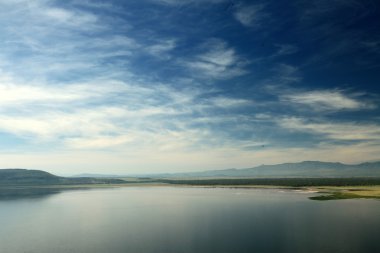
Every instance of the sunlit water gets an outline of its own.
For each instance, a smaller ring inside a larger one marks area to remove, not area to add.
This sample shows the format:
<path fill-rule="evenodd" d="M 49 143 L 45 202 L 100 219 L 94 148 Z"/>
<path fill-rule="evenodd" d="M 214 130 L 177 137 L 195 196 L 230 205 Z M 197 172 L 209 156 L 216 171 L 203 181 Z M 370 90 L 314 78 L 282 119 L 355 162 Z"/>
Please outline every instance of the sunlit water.
<path fill-rule="evenodd" d="M 307 198 L 316 194 L 276 190 L 167 187 L 129 187 L 123 188 L 67 191 L 39 197 L 0 200 L 0 253 L 75 253 L 79 252 L 94 253 L 148 253 L 213 252 L 255 252 L 259 253 L 274 252 L 335 252 L 380 252 L 380 201 L 368 200 L 311 201 Z"/>

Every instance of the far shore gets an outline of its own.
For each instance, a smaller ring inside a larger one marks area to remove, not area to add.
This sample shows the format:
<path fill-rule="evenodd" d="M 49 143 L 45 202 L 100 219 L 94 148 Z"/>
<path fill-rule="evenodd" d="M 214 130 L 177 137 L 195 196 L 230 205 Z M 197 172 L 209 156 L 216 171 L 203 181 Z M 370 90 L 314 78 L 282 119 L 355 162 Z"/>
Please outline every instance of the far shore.
<path fill-rule="evenodd" d="M 40 190 L 44 189 L 58 192 L 66 190 L 96 189 L 103 188 L 135 187 L 184 187 L 207 188 L 223 188 L 246 189 L 279 189 L 286 190 L 301 191 L 304 193 L 317 193 L 320 195 L 308 197 L 313 200 L 327 200 L 350 199 L 380 199 L 380 185 L 368 186 L 315 186 L 311 187 L 299 186 L 288 186 L 266 185 L 219 185 L 205 184 L 203 185 L 199 184 L 195 185 L 191 184 L 177 184 L 154 182 L 135 182 L 133 183 L 129 182 L 124 184 L 88 184 L 66 185 L 6 185 L 0 186 L 0 193 L 15 192 L 30 191 L 40 189 Z"/>

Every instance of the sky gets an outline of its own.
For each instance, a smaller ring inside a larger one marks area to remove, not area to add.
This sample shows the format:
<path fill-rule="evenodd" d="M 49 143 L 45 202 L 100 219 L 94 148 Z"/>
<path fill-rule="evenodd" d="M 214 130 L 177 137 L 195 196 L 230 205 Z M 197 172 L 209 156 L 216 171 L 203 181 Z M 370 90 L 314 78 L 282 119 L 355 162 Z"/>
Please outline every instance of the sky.
<path fill-rule="evenodd" d="M 120 1 L 71 0 L 65 1 L 43 0 L 0 0 L 0 168 L 21 168 L 40 169 L 63 175 L 77 174 L 85 172 L 130 174 L 193 171 L 232 168 L 246 168 L 259 165 L 312 160 L 352 163 L 380 160 L 380 4 L 375 1 L 341 0 L 278 1 L 192 0 L 160 0 Z"/>

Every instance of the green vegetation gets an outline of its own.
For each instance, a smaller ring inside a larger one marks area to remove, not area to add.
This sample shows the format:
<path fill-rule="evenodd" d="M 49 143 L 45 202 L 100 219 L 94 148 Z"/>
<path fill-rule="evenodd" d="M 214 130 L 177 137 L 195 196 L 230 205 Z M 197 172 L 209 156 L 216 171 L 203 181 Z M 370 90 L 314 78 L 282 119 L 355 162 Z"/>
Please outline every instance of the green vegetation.
<path fill-rule="evenodd" d="M 216 185 L 214 186 L 233 185 L 237 186 L 244 185 L 265 185 L 280 186 L 301 187 L 324 186 L 361 186 L 380 185 L 380 178 L 248 178 L 244 179 L 242 178 L 238 179 L 233 178 L 229 179 L 158 179 L 155 181 L 159 182 L 171 184 L 190 185 Z"/>
<path fill-rule="evenodd" d="M 362 186 L 358 187 L 322 187 L 315 189 L 323 193 L 328 193 L 323 195 L 318 196 L 310 197 L 310 199 L 315 200 L 327 200 L 350 199 L 367 198 L 376 199 L 380 199 L 380 186 L 367 186 L 363 187 Z"/>
<path fill-rule="evenodd" d="M 253 178 L 251 179 L 217 179 L 183 180 L 161 179 L 160 181 L 164 183 L 178 185 L 209 186 L 232 187 L 292 187 L 298 189 L 306 189 L 318 192 L 325 194 L 309 198 L 313 200 L 328 200 L 351 199 L 363 198 L 380 199 L 380 178 L 285 178 L 271 179 Z"/>

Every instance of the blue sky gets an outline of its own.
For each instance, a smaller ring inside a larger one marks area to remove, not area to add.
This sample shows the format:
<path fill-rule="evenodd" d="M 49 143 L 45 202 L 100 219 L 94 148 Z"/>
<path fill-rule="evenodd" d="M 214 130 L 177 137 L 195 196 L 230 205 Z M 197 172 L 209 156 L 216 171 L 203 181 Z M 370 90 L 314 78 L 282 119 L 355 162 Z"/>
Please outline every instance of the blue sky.
<path fill-rule="evenodd" d="M 335 161 L 350 163 L 380 160 L 380 58 L 379 5 L 374 1 L 341 0 L 281 1 L 185 0 L 102 1 L 82 0 L 61 1 L 43 0 L 0 0 L 0 168 L 17 167 L 42 169 L 61 174 L 72 174 L 84 172 L 111 173 L 149 173 L 249 167 L 257 165 L 308 160 Z"/>

